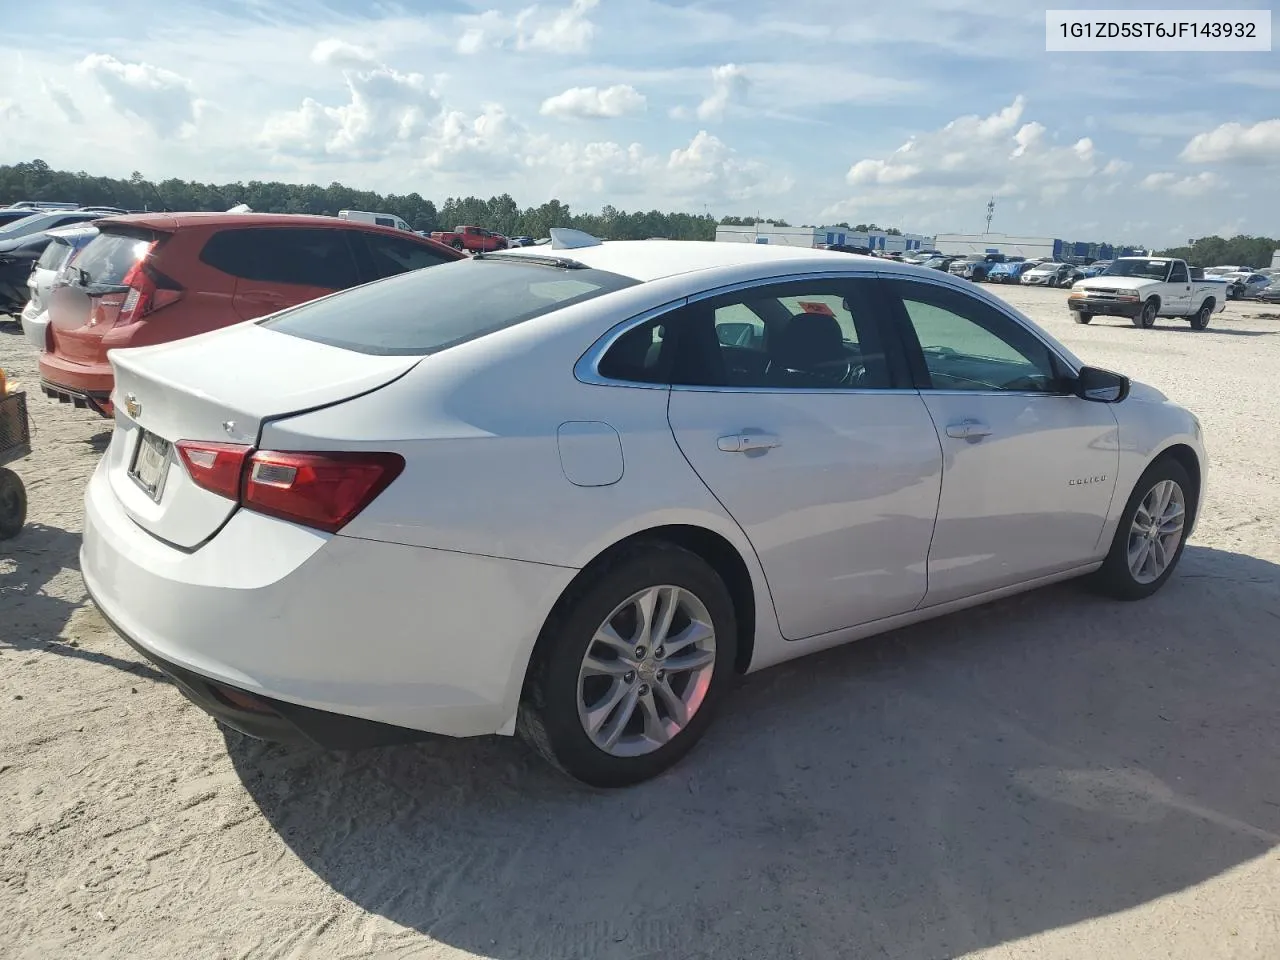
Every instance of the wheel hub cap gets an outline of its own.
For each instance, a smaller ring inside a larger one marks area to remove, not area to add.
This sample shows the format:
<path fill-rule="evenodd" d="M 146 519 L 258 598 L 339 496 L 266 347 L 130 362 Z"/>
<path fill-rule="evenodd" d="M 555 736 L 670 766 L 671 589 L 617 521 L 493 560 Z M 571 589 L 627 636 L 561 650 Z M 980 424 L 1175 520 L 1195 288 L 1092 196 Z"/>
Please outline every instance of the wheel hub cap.
<path fill-rule="evenodd" d="M 618 606 L 595 632 L 583 657 L 578 680 L 578 713 L 584 731 L 596 747 L 615 757 L 639 757 L 661 748 L 684 729 L 702 705 L 709 689 L 716 661 L 715 632 L 709 612 L 701 600 L 689 590 L 669 584 L 642 589 Z"/>
<path fill-rule="evenodd" d="M 1132 520 L 1128 544 L 1127 558 L 1130 574 L 1139 584 L 1149 584 L 1163 576 L 1173 562 L 1183 537 L 1186 515 L 1185 495 L 1178 483 L 1172 480 L 1164 480 L 1155 484 L 1139 504 Z"/>

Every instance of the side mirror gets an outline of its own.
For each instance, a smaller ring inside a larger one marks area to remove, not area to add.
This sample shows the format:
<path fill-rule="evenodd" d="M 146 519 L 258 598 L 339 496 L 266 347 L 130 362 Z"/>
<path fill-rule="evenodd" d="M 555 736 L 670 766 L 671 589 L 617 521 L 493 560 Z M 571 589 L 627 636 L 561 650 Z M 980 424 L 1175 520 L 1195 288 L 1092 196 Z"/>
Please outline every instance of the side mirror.
<path fill-rule="evenodd" d="M 1130 381 L 1128 377 L 1103 369 L 1085 366 L 1080 369 L 1074 384 L 1074 393 L 1082 399 L 1094 402 L 1111 403 L 1122 402 L 1130 393 Z"/>

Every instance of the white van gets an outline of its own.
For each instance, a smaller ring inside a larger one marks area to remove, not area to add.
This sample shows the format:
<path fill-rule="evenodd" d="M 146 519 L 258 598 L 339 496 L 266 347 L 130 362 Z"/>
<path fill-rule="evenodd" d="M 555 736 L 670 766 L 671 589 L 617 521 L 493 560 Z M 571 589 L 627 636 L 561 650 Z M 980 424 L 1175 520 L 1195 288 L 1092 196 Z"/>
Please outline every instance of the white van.
<path fill-rule="evenodd" d="M 338 214 L 339 218 L 389 227 L 412 232 L 408 224 L 402 219 L 393 215 L 353 210 L 340 210 Z"/>

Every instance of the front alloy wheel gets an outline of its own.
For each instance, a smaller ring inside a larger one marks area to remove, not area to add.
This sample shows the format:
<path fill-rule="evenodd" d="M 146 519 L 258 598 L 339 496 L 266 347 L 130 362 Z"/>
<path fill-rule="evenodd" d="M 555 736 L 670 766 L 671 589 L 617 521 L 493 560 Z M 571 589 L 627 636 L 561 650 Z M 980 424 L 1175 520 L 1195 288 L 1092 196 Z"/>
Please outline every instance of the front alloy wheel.
<path fill-rule="evenodd" d="M 1185 536 L 1194 518 L 1194 486 L 1185 468 L 1169 455 L 1152 464 L 1138 481 L 1125 507 L 1108 554 L 1102 566 L 1094 576 L 1095 584 L 1104 592 L 1118 599 L 1135 600 L 1150 596 L 1168 580 L 1179 561 L 1186 544 Z"/>

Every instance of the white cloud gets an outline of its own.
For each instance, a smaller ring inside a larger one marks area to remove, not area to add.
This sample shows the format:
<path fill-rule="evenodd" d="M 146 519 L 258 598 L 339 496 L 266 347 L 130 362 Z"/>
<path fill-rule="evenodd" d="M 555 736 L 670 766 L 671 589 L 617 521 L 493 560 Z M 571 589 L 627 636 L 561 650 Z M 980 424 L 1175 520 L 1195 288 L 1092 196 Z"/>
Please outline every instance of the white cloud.
<path fill-rule="evenodd" d="M 1150 191 L 1164 191 L 1178 196 L 1189 197 L 1201 196 L 1217 188 L 1220 184 L 1220 180 L 1215 174 L 1206 171 L 1196 175 L 1181 177 L 1171 172 L 1160 172 L 1149 174 L 1140 181 L 1139 185 L 1142 189 Z"/>
<path fill-rule="evenodd" d="M 1256 165 L 1274 164 L 1280 161 L 1280 119 L 1270 119 L 1248 126 L 1238 123 L 1226 123 L 1209 132 L 1201 133 L 1192 138 L 1181 153 L 1181 159 L 1196 163 L 1210 163 L 1223 162 Z"/>
<path fill-rule="evenodd" d="M 574 87 L 543 101 L 539 112 L 545 116 L 584 118 L 615 118 L 644 111 L 646 107 L 646 98 L 629 85 L 620 84 L 601 89 L 596 87 Z"/>
<path fill-rule="evenodd" d="M 694 117 L 703 122 L 722 120 L 732 106 L 736 106 L 744 100 L 751 85 L 751 81 L 745 68 L 732 62 L 712 68 L 712 89 L 709 95 L 704 98 L 691 113 L 686 107 L 676 107 L 671 112 L 672 117 L 678 119 L 688 119 Z"/>
<path fill-rule="evenodd" d="M 122 113 L 136 118 L 147 124 L 161 137 L 190 134 L 200 116 L 204 103 L 196 97 L 192 83 L 181 75 L 149 63 L 124 62 L 105 54 L 90 54 L 76 66 L 77 71 L 94 79 L 103 91 L 110 106 Z"/>
<path fill-rule="evenodd" d="M 425 140 L 424 164 L 429 169 L 442 172 L 476 172 L 493 174 L 507 171 L 523 162 L 522 145 L 528 134 L 498 103 L 483 104 L 480 113 L 473 117 L 456 110 L 442 112 L 432 125 L 431 130 Z"/>
<path fill-rule="evenodd" d="M 55 83 L 46 79 L 41 79 L 41 86 L 42 90 L 69 123 L 80 124 L 85 120 L 83 114 L 68 91 Z"/>
<path fill-rule="evenodd" d="M 557 12 L 549 21 L 540 21 L 536 6 L 526 8 L 517 18 L 518 34 L 517 49 L 539 50 L 557 53 L 571 53 L 585 51 L 593 37 L 595 27 L 586 15 L 598 5 L 599 0 L 572 0 L 570 6 Z"/>
<path fill-rule="evenodd" d="M 363 67 L 373 65 L 376 61 L 372 53 L 362 47 L 337 38 L 327 38 L 316 43 L 311 52 L 310 59 L 315 63 L 326 66 L 349 67 Z"/>
<path fill-rule="evenodd" d="M 763 196 L 774 196 L 788 192 L 794 186 L 790 176 L 775 176 L 764 163 L 740 157 L 720 139 L 702 129 L 687 146 L 671 151 L 666 166 L 664 184 L 685 198 L 702 197 L 738 201 Z"/>
<path fill-rule="evenodd" d="M 988 116 L 970 115 L 957 118 L 936 130 L 914 136 L 887 156 L 863 158 L 853 163 L 846 175 L 847 183 L 866 192 L 826 208 L 823 217 L 887 209 L 896 216 L 906 207 L 951 209 L 960 203 L 968 207 L 991 196 L 1029 197 L 1051 204 L 1086 188 L 1098 172 L 1114 177 L 1126 169 L 1122 160 L 1101 164 L 1096 144 L 1090 137 L 1081 138 L 1067 145 L 1058 145 L 1044 123 L 1025 119 L 1026 101 L 1019 95 L 1008 105 Z"/>
<path fill-rule="evenodd" d="M 0 97 L 0 120 L 17 122 L 24 117 L 24 113 L 20 106 L 14 101 Z"/>
<path fill-rule="evenodd" d="M 261 142 L 278 152 L 305 155 L 326 155 L 350 159 L 375 158 L 386 155 L 390 149 L 418 139 L 427 131 L 430 119 L 439 112 L 438 98 L 422 74 L 401 72 L 386 66 L 379 66 L 371 70 L 343 70 L 349 101 L 341 106 L 327 106 L 308 96 L 298 110 L 270 116 L 262 129 Z"/>
<path fill-rule="evenodd" d="M 471 55 L 512 45 L 518 50 L 564 54 L 584 52 L 589 47 L 595 32 L 595 25 L 587 16 L 598 4 L 600 0 L 571 0 L 570 5 L 549 13 L 536 4 L 523 8 L 512 18 L 493 8 L 477 15 L 468 15 L 458 18 L 464 28 L 456 44 L 457 53 Z"/>

